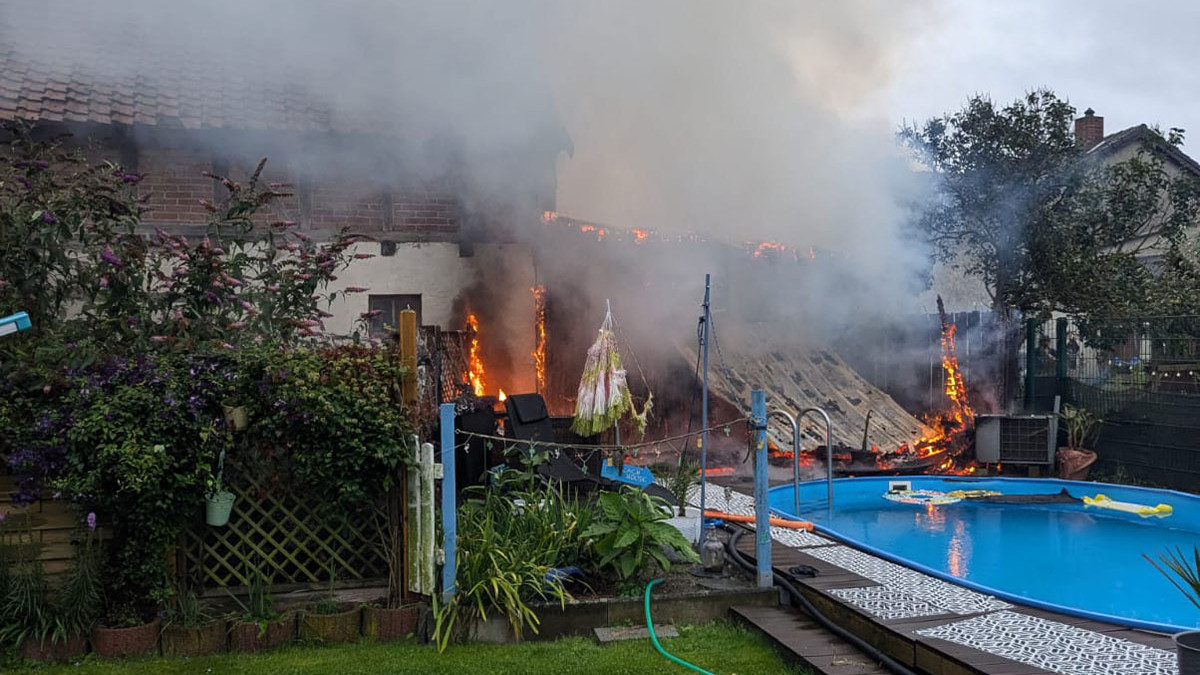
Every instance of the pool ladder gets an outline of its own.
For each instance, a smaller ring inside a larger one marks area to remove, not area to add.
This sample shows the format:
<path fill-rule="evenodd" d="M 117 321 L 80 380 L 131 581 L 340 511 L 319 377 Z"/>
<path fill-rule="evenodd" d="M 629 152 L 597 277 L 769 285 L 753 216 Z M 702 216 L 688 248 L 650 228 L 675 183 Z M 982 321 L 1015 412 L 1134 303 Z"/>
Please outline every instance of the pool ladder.
<path fill-rule="evenodd" d="M 790 423 L 793 433 L 793 486 L 794 508 L 793 515 L 799 517 L 801 504 L 799 487 L 800 479 L 800 432 L 799 423 L 808 413 L 817 413 L 825 420 L 826 434 L 827 476 L 827 492 L 828 510 L 833 508 L 833 463 L 831 421 L 829 415 L 822 409 L 818 407 L 811 407 L 803 410 L 798 416 L 794 416 L 784 410 L 774 410 L 767 413 L 781 416 Z"/>

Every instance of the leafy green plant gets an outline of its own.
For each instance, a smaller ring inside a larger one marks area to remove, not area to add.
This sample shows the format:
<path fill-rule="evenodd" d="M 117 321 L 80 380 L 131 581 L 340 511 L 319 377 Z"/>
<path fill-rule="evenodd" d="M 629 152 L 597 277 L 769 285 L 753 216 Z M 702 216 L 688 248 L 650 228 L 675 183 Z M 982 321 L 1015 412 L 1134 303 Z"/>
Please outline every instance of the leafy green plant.
<path fill-rule="evenodd" d="M 182 628 L 195 628 L 205 623 L 211 619 L 208 613 L 204 611 L 194 591 L 184 587 L 173 589 L 171 600 L 165 604 L 166 625 L 176 626 Z"/>
<path fill-rule="evenodd" d="M 317 603 L 314 609 L 315 613 L 322 615 L 330 615 L 339 613 L 342 610 L 336 598 L 335 588 L 336 578 L 335 564 L 331 561 L 328 566 L 329 585 L 326 593 Z"/>
<path fill-rule="evenodd" d="M 539 621 L 530 603 L 537 601 L 555 601 L 563 605 L 571 597 L 560 578 L 549 573 L 553 569 L 570 565 L 587 566 L 592 554 L 582 533 L 595 517 L 595 507 L 565 495 L 559 486 L 530 479 L 533 464 L 523 464 L 514 456 L 513 467 L 494 475 L 492 485 L 470 490 L 471 497 L 460 509 L 458 552 L 458 593 L 445 605 L 434 599 L 434 638 L 440 650 L 469 630 L 475 623 L 495 614 L 505 617 L 518 640 L 527 629 L 537 634 Z"/>
<path fill-rule="evenodd" d="M 679 516 L 685 516 L 689 491 L 694 486 L 699 484 L 699 466 L 689 461 L 682 461 L 674 465 L 657 465 L 652 468 L 653 473 L 664 482 L 665 486 L 675 499 Z"/>
<path fill-rule="evenodd" d="M 99 618 L 102 602 L 101 562 L 96 517 L 95 513 L 88 513 L 80 530 L 79 540 L 74 547 L 71 562 L 58 593 L 57 606 L 58 619 L 57 638 L 64 639 L 74 635 L 89 634 Z"/>
<path fill-rule="evenodd" d="M 242 611 L 239 621 L 257 624 L 259 628 L 259 637 L 265 634 L 268 624 L 280 618 L 281 614 L 275 609 L 272 593 L 272 584 L 268 575 L 258 566 L 247 563 L 244 568 L 247 582 L 247 598 L 245 602 L 228 590 L 225 591 L 237 604 Z"/>
<path fill-rule="evenodd" d="M 1067 404 L 1059 414 L 1060 419 L 1065 422 L 1068 440 L 1068 447 L 1079 450 L 1084 449 L 1089 438 L 1094 436 L 1096 428 L 1102 421 L 1086 409 L 1073 406 Z"/>
<path fill-rule="evenodd" d="M 667 571 L 671 563 L 663 551 L 668 548 L 686 561 L 699 562 L 698 556 L 678 530 L 663 521 L 670 518 L 671 508 L 665 501 L 633 488 L 626 488 L 618 492 L 606 492 L 597 497 L 600 509 L 597 520 L 583 532 L 583 536 L 594 538 L 594 549 L 599 556 L 598 567 L 612 571 L 620 581 L 630 580 L 652 562 Z"/>
<path fill-rule="evenodd" d="M 1159 554 L 1157 562 L 1144 553 L 1143 556 L 1153 567 L 1161 573 L 1196 607 L 1200 609 L 1200 547 L 1194 547 L 1191 561 L 1180 548 Z"/>
<path fill-rule="evenodd" d="M 0 645 L 16 648 L 26 639 L 47 640 L 54 638 L 58 624 L 53 606 L 49 598 L 44 568 L 33 540 L 29 513 L 25 511 L 21 526 L 0 521 L 4 538 L 3 553 L 7 569 L 4 595 L 0 599 Z"/>

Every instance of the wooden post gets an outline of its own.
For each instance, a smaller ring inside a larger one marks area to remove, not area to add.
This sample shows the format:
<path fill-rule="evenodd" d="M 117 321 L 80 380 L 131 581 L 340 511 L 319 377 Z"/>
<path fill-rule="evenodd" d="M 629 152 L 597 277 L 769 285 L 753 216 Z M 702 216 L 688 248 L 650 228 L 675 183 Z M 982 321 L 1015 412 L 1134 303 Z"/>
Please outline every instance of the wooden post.
<path fill-rule="evenodd" d="M 398 337 L 401 359 L 406 369 L 406 373 L 402 379 L 401 392 L 403 403 L 410 408 L 416 406 L 418 393 L 417 366 L 417 336 L 416 313 L 413 309 L 403 309 L 398 314 Z"/>

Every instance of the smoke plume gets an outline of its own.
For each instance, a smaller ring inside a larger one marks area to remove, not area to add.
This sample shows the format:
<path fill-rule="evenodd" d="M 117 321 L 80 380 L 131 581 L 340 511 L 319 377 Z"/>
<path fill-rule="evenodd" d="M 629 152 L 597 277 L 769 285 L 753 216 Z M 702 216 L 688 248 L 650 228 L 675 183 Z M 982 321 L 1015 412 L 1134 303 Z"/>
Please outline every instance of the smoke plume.
<path fill-rule="evenodd" d="M 929 4 L 873 0 L 809 3 L 786 0 L 603 0 L 436 1 L 350 0 L 335 3 L 229 0 L 166 3 L 153 0 L 5 0 L 0 7 L 0 44 L 51 69 L 69 69 L 75 82 L 103 82 L 119 88 L 155 89 L 195 98 L 192 111 L 201 121 L 235 99 L 240 109 L 222 113 L 252 132 L 236 142 L 253 145 L 255 129 L 279 145 L 278 126 L 312 133 L 305 119 L 267 119 L 273 100 L 300 100 L 327 117 L 329 128 L 374 134 L 358 148 L 349 136 L 329 146 L 307 142 L 284 152 L 308 159 L 312 173 L 347 170 L 386 181 L 389 171 L 427 181 L 456 175 L 478 203 L 498 205 L 513 221 L 534 222 L 542 204 L 527 196 L 557 187 L 557 208 L 562 213 L 610 225 L 699 234 L 714 241 L 773 240 L 842 253 L 836 273 L 806 275 L 785 295 L 772 285 L 757 289 L 810 322 L 836 323 L 856 314 L 906 307 L 922 267 L 922 246 L 905 238 L 905 207 L 920 189 L 893 141 L 894 123 L 879 105 L 917 24 L 927 19 Z M 704 271 L 721 266 L 711 254 L 660 265 L 689 279 L 688 317 Z M 637 274 L 637 264 L 612 253 L 614 274 Z M 593 279 L 591 308 L 610 292 L 603 279 Z M 571 258 L 571 250 L 547 250 L 543 257 Z"/>

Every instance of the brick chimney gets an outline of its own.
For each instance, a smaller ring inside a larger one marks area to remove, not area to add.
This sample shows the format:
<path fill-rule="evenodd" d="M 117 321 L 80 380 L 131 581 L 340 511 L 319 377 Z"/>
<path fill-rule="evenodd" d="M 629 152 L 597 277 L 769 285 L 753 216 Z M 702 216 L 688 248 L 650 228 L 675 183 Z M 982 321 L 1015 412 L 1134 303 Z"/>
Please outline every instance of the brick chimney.
<path fill-rule="evenodd" d="M 1104 137 L 1104 118 L 1095 115 L 1094 109 L 1089 108 L 1084 112 L 1084 116 L 1075 120 L 1075 137 L 1078 144 L 1085 149 L 1090 149 L 1102 141 Z"/>

